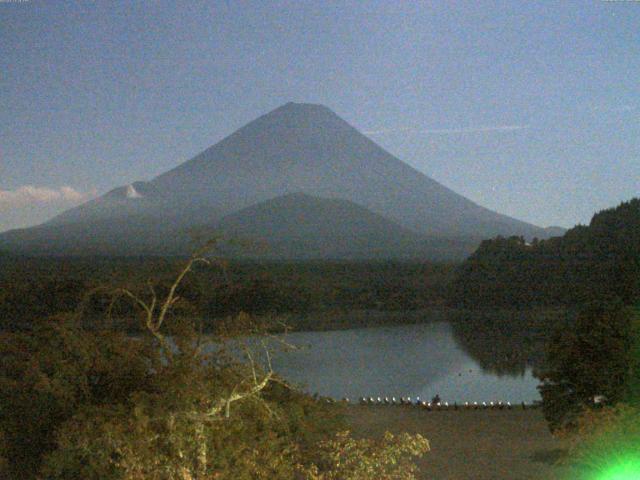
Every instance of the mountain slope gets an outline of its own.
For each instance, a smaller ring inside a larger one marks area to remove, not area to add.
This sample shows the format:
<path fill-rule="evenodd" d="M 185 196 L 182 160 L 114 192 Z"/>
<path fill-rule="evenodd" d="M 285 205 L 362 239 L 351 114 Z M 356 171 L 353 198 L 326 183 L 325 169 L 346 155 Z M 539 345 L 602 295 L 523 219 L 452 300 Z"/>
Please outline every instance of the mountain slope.
<path fill-rule="evenodd" d="M 110 256 L 172 255 L 187 252 L 184 247 L 188 244 L 188 236 L 186 232 L 164 223 L 156 218 L 139 215 L 135 217 L 111 218 L 96 218 L 78 222 L 55 224 L 45 224 L 31 228 L 11 230 L 0 235 L 0 249 L 28 255 L 75 256 Z"/>

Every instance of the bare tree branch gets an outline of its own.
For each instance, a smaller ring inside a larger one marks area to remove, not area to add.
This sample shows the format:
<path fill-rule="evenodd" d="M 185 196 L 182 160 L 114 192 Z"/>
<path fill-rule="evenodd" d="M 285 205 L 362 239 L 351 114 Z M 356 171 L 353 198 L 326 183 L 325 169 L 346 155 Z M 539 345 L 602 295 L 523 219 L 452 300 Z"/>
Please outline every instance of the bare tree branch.
<path fill-rule="evenodd" d="M 229 418 L 230 412 L 230 407 L 232 403 L 248 398 L 257 394 L 265 388 L 272 379 L 273 375 L 273 372 L 268 372 L 264 377 L 251 388 L 245 392 L 239 393 L 232 391 L 229 397 L 218 400 L 213 407 L 209 410 L 208 415 L 213 416 L 219 415 L 224 410 L 225 412 L 225 417 Z"/>

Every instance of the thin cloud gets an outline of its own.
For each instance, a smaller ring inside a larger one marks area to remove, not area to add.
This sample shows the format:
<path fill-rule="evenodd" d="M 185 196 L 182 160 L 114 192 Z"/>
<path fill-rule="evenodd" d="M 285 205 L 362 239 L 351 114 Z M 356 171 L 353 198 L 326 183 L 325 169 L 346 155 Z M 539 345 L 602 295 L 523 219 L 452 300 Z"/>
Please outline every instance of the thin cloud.
<path fill-rule="evenodd" d="M 595 112 L 610 112 L 614 113 L 627 112 L 632 112 L 638 109 L 636 106 L 628 104 L 623 104 L 619 105 L 592 105 L 587 108 Z"/>
<path fill-rule="evenodd" d="M 54 189 L 45 187 L 38 187 L 31 185 L 25 185 L 13 190 L 0 190 L 0 210 L 10 208 L 23 207 L 33 205 L 40 205 L 80 203 L 93 197 L 97 194 L 95 190 L 88 192 L 81 192 L 69 186 L 64 186 L 58 189 Z"/>
<path fill-rule="evenodd" d="M 469 127 L 461 128 L 431 129 L 423 129 L 412 127 L 405 127 L 390 129 L 384 129 L 368 131 L 364 131 L 363 133 L 369 135 L 381 135 L 390 133 L 407 132 L 413 132 L 436 135 L 443 135 L 473 133 L 496 132 L 508 132 L 521 130 L 529 128 L 528 126 L 518 125 L 500 125 L 496 126 Z"/>

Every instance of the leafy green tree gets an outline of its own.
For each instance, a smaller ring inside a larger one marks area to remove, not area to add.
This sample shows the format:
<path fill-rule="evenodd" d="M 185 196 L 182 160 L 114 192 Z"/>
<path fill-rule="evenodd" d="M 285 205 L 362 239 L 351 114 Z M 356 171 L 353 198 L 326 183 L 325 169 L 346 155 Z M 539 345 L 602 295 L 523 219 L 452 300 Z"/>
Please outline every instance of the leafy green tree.
<path fill-rule="evenodd" d="M 55 317 L 46 322 L 39 323 L 31 333 L 4 334 L 0 340 L 0 427 L 4 439 L 3 452 L 11 478 L 32 478 L 38 470 L 43 455 L 56 447 L 56 430 L 80 409 L 90 407 L 124 402 L 134 391 L 147 388 L 151 370 L 158 367 L 159 359 L 155 351 L 144 342 L 135 342 L 116 332 L 87 332 L 78 327 L 74 320 L 64 317 Z"/>
<path fill-rule="evenodd" d="M 602 397 L 607 404 L 616 404 L 626 398 L 630 383 L 630 369 L 633 364 L 634 326 L 634 310 L 619 303 L 599 303 L 588 305 L 578 314 L 574 326 L 557 331 L 549 343 L 544 369 L 537 374 L 542 383 L 539 387 L 543 402 L 543 410 L 552 430 L 571 428 L 585 409 L 595 408 L 594 397 Z"/>

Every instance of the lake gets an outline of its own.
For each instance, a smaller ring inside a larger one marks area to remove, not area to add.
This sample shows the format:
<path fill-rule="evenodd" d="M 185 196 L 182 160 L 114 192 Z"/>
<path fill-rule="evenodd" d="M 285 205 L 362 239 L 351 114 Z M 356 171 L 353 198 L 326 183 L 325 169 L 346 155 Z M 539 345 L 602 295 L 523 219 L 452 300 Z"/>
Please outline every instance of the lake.
<path fill-rule="evenodd" d="M 315 332 L 295 332 L 287 335 L 287 341 L 301 348 L 292 352 L 275 352 L 272 367 L 282 376 L 308 392 L 339 399 L 343 398 L 408 396 L 429 400 L 438 393 L 443 402 L 480 402 L 499 401 L 515 403 L 540 400 L 536 387 L 539 382 L 533 377 L 531 367 L 526 367 L 518 374 L 499 374 L 483 369 L 458 343 L 448 322 L 434 322 L 425 324 Z"/>

